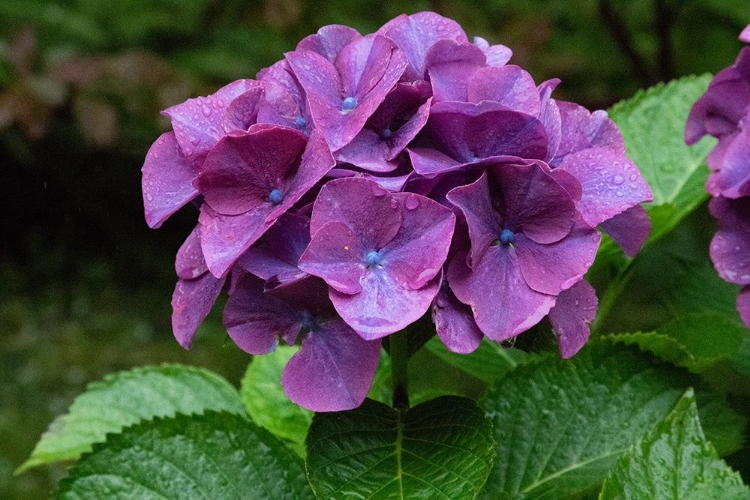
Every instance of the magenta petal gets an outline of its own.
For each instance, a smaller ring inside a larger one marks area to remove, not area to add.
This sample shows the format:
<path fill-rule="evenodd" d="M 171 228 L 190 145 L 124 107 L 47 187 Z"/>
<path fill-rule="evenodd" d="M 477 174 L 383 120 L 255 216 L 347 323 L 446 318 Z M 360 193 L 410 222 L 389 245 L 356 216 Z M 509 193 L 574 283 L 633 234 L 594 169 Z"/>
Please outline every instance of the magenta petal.
<path fill-rule="evenodd" d="M 634 257 L 640 250 L 648 238 L 651 230 L 651 223 L 648 215 L 641 205 L 636 205 L 600 224 L 599 227 L 606 233 L 623 249 L 624 253 L 630 257 Z"/>
<path fill-rule="evenodd" d="M 476 323 L 485 335 L 494 341 L 501 341 L 517 335 L 527 330 L 536 324 L 546 315 L 555 303 L 555 297 L 537 292 L 528 287 L 521 274 L 515 250 L 499 246 L 492 246 L 472 270 L 467 266 L 465 254 L 459 253 L 452 260 L 448 269 L 448 278 L 451 288 L 458 299 L 471 307 Z"/>
<path fill-rule="evenodd" d="M 739 131 L 723 152 L 720 169 L 716 177 L 716 186 L 719 190 L 721 195 L 728 198 L 735 198 L 750 195 L 750 129 L 745 128 Z"/>
<path fill-rule="evenodd" d="M 512 58 L 512 50 L 504 45 L 496 44 L 491 46 L 484 38 L 478 37 L 474 37 L 474 44 L 482 50 L 486 57 L 486 62 L 488 66 L 499 67 L 504 65 Z"/>
<path fill-rule="evenodd" d="M 592 113 L 582 106 L 571 102 L 555 101 L 561 120 L 561 138 L 556 156 L 549 163 L 553 166 L 558 166 L 567 155 L 586 149 L 594 147 L 600 147 L 610 149 L 624 157 L 625 149 L 624 142 L 618 128 L 608 116 L 605 111 L 599 110 Z"/>
<path fill-rule="evenodd" d="M 199 171 L 180 152 L 174 133 L 170 132 L 161 135 L 154 143 L 148 151 L 142 170 L 142 186 L 146 221 L 151 228 L 158 228 L 170 216 L 198 195 L 198 190 L 192 185 Z"/>
<path fill-rule="evenodd" d="M 330 289 L 330 297 L 338 313 L 364 340 L 371 340 L 383 337 L 399 331 L 420 318 L 428 309 L 439 289 L 442 276 L 442 272 L 420 290 L 409 290 L 401 287 L 382 269 L 367 270 L 360 280 L 362 291 L 354 295 L 341 294 L 334 289 Z"/>
<path fill-rule="evenodd" d="M 364 251 L 379 250 L 394 238 L 401 224 L 401 212 L 398 205 L 384 188 L 370 180 L 359 178 L 343 178 L 330 181 L 323 186 L 315 202 L 311 219 L 310 232 L 314 236 L 322 226 L 330 222 L 343 222 L 358 236 Z"/>
<path fill-rule="evenodd" d="M 381 139 L 380 135 L 372 130 L 366 128 L 361 130 L 353 140 L 336 153 L 338 162 L 348 163 L 357 167 L 375 172 L 380 172 L 382 173 L 394 171 L 398 166 L 397 162 L 389 160 L 391 150 L 387 142 Z"/>
<path fill-rule="evenodd" d="M 536 117 L 521 112 L 508 109 L 488 100 L 478 104 L 462 102 L 442 102 L 433 104 L 426 130 L 434 145 L 455 160 L 466 163 L 495 156 L 514 156 L 527 159 L 542 159 L 546 157 L 548 140 L 544 126 Z"/>
<path fill-rule="evenodd" d="M 737 308 L 739 312 L 741 318 L 744 324 L 750 329 L 750 285 L 742 288 L 738 296 L 737 301 Z"/>
<path fill-rule="evenodd" d="M 723 280 L 740 285 L 750 285 L 750 197 L 745 197 L 735 200 L 718 197 L 711 200 L 709 207 L 712 214 L 718 221 L 718 229 L 711 242 L 710 249 L 710 255 L 716 269 Z"/>
<path fill-rule="evenodd" d="M 284 127 L 269 125 L 264 125 L 252 128 L 250 133 L 224 137 L 214 148 L 204 162 L 202 171 L 197 184 L 206 202 L 212 209 L 224 215 L 239 215 L 268 202 L 268 196 L 271 191 L 282 187 L 283 180 L 294 175 L 307 142 L 306 137 L 300 132 Z"/>
<path fill-rule="evenodd" d="M 625 156 L 608 148 L 596 147 L 583 150 L 566 156 L 559 168 L 563 169 L 578 178 L 582 186 L 582 196 L 577 207 L 586 222 L 591 226 L 595 226 L 638 204 L 652 200 L 651 190 L 634 164 Z"/>
<path fill-rule="evenodd" d="M 270 353 L 276 349 L 279 337 L 294 338 L 300 330 L 302 325 L 302 315 L 300 310 L 277 298 L 264 292 L 263 281 L 247 274 L 238 284 L 228 300 L 223 313 L 223 321 L 229 335 L 237 346 L 250 354 L 257 355 Z"/>
<path fill-rule="evenodd" d="M 582 280 L 572 287 L 562 292 L 558 297 L 554 307 L 550 310 L 549 317 L 551 323 L 557 336 L 561 357 L 567 359 L 573 356 L 581 349 L 588 339 L 590 334 L 589 324 L 595 319 L 598 303 L 595 291 L 588 282 Z"/>
<path fill-rule="evenodd" d="M 503 229 L 508 228 L 516 232 L 521 231 L 526 237 L 540 244 L 552 243 L 565 237 L 571 230 L 576 212 L 574 203 L 568 190 L 556 180 L 557 176 L 548 171 L 545 164 L 529 163 L 531 164 L 495 165 L 488 167 L 490 192 L 498 198 L 496 207 L 505 218 Z"/>
<path fill-rule="evenodd" d="M 739 40 L 750 44 L 750 24 L 743 29 L 743 30 L 739 36 Z"/>
<path fill-rule="evenodd" d="M 267 232 L 261 245 L 248 249 L 240 258 L 238 262 L 247 271 L 263 279 L 267 280 L 276 275 L 299 272 L 297 265 L 300 257 L 310 241 L 309 218 L 298 214 L 285 213 Z"/>
<path fill-rule="evenodd" d="M 200 226 L 197 225 L 179 249 L 176 257 L 175 266 L 177 274 L 180 279 L 189 280 L 196 278 L 208 271 L 202 251 L 200 243 Z"/>
<path fill-rule="evenodd" d="M 252 80 L 238 80 L 223 87 L 210 96 L 190 99 L 178 105 L 166 109 L 161 113 L 171 119 L 173 129 L 182 153 L 196 165 L 200 164 L 213 146 L 229 131 L 225 129 L 224 122 L 225 112 L 232 101 L 258 84 Z"/>
<path fill-rule="evenodd" d="M 409 155 L 414 169 L 418 174 L 429 177 L 455 170 L 462 168 L 465 164 L 454 159 L 432 148 L 424 148 L 416 147 L 406 149 Z"/>
<path fill-rule="evenodd" d="M 361 405 L 370 389 L 379 360 L 381 341 L 364 341 L 347 325 L 340 319 L 336 318 L 320 325 L 318 329 L 307 334 L 303 340 L 300 350 L 290 359 L 282 375 L 282 383 L 285 393 L 292 401 L 309 410 L 317 412 L 340 411 L 354 409 Z"/>
<path fill-rule="evenodd" d="M 401 15 L 391 20 L 378 30 L 378 33 L 387 37 L 396 43 L 406 56 L 409 66 L 404 76 L 409 80 L 426 80 L 425 58 L 428 51 L 438 40 L 449 40 L 460 43 L 469 41 L 466 35 L 458 23 L 432 12 L 421 12 L 410 16 Z"/>
<path fill-rule="evenodd" d="M 541 112 L 541 101 L 536 85 L 530 74 L 519 67 L 514 65 L 499 67 L 486 67 L 478 71 L 470 78 L 468 88 L 468 101 L 477 103 L 484 100 L 497 102 L 508 108 L 526 113 L 535 116 L 539 116 Z"/>
<path fill-rule="evenodd" d="M 178 280 L 172 299 L 172 326 L 174 335 L 180 345 L 185 349 L 189 349 L 198 328 L 209 313 L 224 285 L 226 278 L 217 278 L 206 272 L 203 276 L 190 280 Z"/>
<path fill-rule="evenodd" d="M 360 33 L 353 28 L 341 25 L 328 25 L 319 29 L 316 34 L 308 36 L 299 42 L 295 50 L 307 50 L 315 52 L 333 62 L 344 46 L 361 37 Z"/>
<path fill-rule="evenodd" d="M 467 42 L 459 43 L 449 40 L 440 40 L 429 49 L 425 61 L 425 65 L 430 78 L 435 102 L 444 101 L 466 101 L 468 82 L 472 75 L 486 65 L 486 59 L 484 53 L 477 47 Z"/>
<path fill-rule="evenodd" d="M 329 222 L 316 231 L 309 245 L 300 258 L 299 267 L 305 272 L 324 279 L 330 286 L 344 294 L 356 294 L 361 291 L 360 278 L 365 272 L 365 251 L 360 244 L 359 236 L 343 222 Z"/>
<path fill-rule="evenodd" d="M 224 114 L 223 123 L 224 130 L 228 131 L 244 131 L 248 130 L 250 126 L 256 123 L 259 106 L 264 95 L 264 86 L 258 82 L 254 86 L 244 93 L 235 98 L 227 107 Z"/>
<path fill-rule="evenodd" d="M 401 205 L 402 221 L 398 232 L 394 237 L 381 251 L 383 268 L 401 287 L 414 290 L 422 288 L 439 273 L 447 257 L 453 234 L 455 223 L 455 216 L 451 210 L 428 198 L 412 193 L 397 193 L 391 196 Z"/>
<path fill-rule="evenodd" d="M 538 292 L 552 295 L 556 295 L 580 280 L 593 263 L 601 238 L 600 232 L 582 224 L 572 230 L 569 235 L 557 242 L 550 244 L 539 244 L 518 234 L 516 241 L 516 248 L 522 276 L 529 287 Z"/>
<path fill-rule="evenodd" d="M 483 173 L 479 179 L 473 183 L 452 189 L 447 195 L 447 200 L 461 210 L 468 226 L 471 248 L 469 265 L 472 267 L 481 260 L 484 254 L 493 242 L 497 240 L 503 228 L 502 222 L 494 211 L 489 188 L 487 174 Z"/>
<path fill-rule="evenodd" d="M 470 307 L 458 301 L 448 287 L 444 286 L 438 293 L 432 306 L 432 318 L 438 336 L 449 351 L 467 355 L 477 349 L 484 335 L 475 323 Z"/>

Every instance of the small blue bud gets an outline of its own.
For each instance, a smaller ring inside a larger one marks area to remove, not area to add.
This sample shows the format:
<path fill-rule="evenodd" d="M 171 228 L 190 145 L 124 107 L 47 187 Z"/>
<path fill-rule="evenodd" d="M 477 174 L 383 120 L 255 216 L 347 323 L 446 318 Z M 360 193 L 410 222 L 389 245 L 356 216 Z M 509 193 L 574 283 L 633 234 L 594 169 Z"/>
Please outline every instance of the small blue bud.
<path fill-rule="evenodd" d="M 342 105 L 342 110 L 346 112 L 353 110 L 357 106 L 357 102 L 356 98 L 352 97 L 348 97 L 343 100 Z"/>
<path fill-rule="evenodd" d="M 278 189 L 274 189 L 268 194 L 268 199 L 272 204 L 276 205 L 280 204 L 283 200 L 283 196 L 282 192 Z"/>
<path fill-rule="evenodd" d="M 393 133 L 388 127 L 381 132 L 380 137 L 382 140 L 386 140 L 390 138 L 392 135 Z"/>
<path fill-rule="evenodd" d="M 376 251 L 369 251 L 365 257 L 365 262 L 368 267 L 378 266 L 381 261 L 381 255 Z"/>
<path fill-rule="evenodd" d="M 306 125 L 306 121 L 304 117 L 300 115 L 295 118 L 294 126 L 300 129 L 301 129 L 305 127 Z"/>
<path fill-rule="evenodd" d="M 503 229 L 500 235 L 500 240 L 501 244 L 505 246 L 512 245 L 515 241 L 515 235 L 512 230 L 507 229 Z"/>

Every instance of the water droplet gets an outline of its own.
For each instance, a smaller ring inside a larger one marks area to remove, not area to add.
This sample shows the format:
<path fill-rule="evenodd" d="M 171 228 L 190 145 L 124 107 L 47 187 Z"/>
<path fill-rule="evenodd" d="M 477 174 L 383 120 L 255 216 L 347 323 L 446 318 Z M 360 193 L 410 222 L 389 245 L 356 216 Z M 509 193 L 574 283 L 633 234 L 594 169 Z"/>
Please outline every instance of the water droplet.
<path fill-rule="evenodd" d="M 631 182 L 633 182 L 637 180 L 638 176 L 636 173 L 632 173 L 629 178 Z"/>
<path fill-rule="evenodd" d="M 190 138 L 190 142 L 194 145 L 196 146 L 200 143 L 200 139 L 196 136 L 191 136 Z"/>
<path fill-rule="evenodd" d="M 342 111 L 347 112 L 351 111 L 356 108 L 357 104 L 357 102 L 356 98 L 352 97 L 346 97 L 342 102 Z"/>
<path fill-rule="evenodd" d="M 372 194 L 377 197 L 382 197 L 388 192 L 378 184 L 373 184 L 372 187 Z"/>
<path fill-rule="evenodd" d="M 146 195 L 147 200 L 149 201 L 153 201 L 153 197 L 150 193 Z"/>
<path fill-rule="evenodd" d="M 392 198 L 390 202 L 391 208 L 394 209 L 398 209 L 398 202 L 394 199 Z"/>
<path fill-rule="evenodd" d="M 623 196 L 623 192 L 622 191 L 618 191 L 615 193 L 617 197 L 621 197 Z"/>
<path fill-rule="evenodd" d="M 412 195 L 408 196 L 405 202 L 405 206 L 407 210 L 413 210 L 419 207 L 420 203 L 419 198 L 415 195 Z"/>
<path fill-rule="evenodd" d="M 615 185 L 619 185 L 623 184 L 625 180 L 623 176 L 618 174 L 613 177 L 612 181 Z"/>
<path fill-rule="evenodd" d="M 202 109 L 203 115 L 206 117 L 210 117 L 210 116 L 212 112 L 211 108 L 210 108 L 207 106 L 203 106 Z"/>

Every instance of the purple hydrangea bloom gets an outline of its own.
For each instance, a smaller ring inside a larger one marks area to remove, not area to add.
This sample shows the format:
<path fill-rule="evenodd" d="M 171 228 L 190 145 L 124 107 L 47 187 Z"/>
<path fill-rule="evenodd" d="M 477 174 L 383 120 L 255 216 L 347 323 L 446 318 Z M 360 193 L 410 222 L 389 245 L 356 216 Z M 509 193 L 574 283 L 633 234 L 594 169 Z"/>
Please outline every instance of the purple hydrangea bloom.
<path fill-rule="evenodd" d="M 438 337 L 453 352 L 470 353 L 485 336 L 498 341 L 523 333 L 547 315 L 559 338 L 561 356 L 570 358 L 585 343 L 596 308 L 596 293 L 582 278 L 594 259 L 600 236 L 597 227 L 607 232 L 632 256 L 647 238 L 651 226 L 641 204 L 652 196 L 636 167 L 626 157 L 622 137 L 603 111 L 594 112 L 550 97 L 560 80 L 552 79 L 537 85 L 529 73 L 509 62 L 511 50 L 475 37 L 472 43 L 458 24 L 432 12 L 397 17 L 373 34 L 363 35 L 346 26 L 327 26 L 303 40 L 279 62 L 259 72 L 256 80 L 235 81 L 208 97 L 189 100 L 165 111 L 174 128 L 155 141 L 142 168 L 146 221 L 154 228 L 191 200 L 199 209 L 198 225 L 177 254 L 178 281 L 173 298 L 173 330 L 182 347 L 189 347 L 198 327 L 224 289 L 230 296 L 223 316 L 230 338 L 254 356 L 273 351 L 281 340 L 302 345 L 285 370 L 283 382 L 288 397 L 315 412 L 341 410 L 358 406 L 368 391 L 378 359 L 381 338 L 408 327 L 429 311 Z M 722 161 L 741 156 L 739 133 L 721 151 Z"/>
<path fill-rule="evenodd" d="M 314 205 L 311 222 L 312 241 L 300 259 L 300 269 L 322 278 L 330 285 L 330 297 L 341 317 L 365 339 L 370 340 L 394 333 L 420 318 L 428 309 L 439 288 L 442 272 L 454 229 L 455 217 L 450 210 L 425 197 L 410 193 L 389 193 L 378 184 L 364 179 L 351 178 L 331 181 L 323 187 Z"/>
<path fill-rule="evenodd" d="M 750 121 L 750 46 L 741 50 L 735 63 L 716 74 L 703 96 L 693 105 L 686 124 L 685 139 L 688 144 L 693 144 L 705 135 L 710 135 L 718 139 L 717 144 L 709 155 L 707 161 L 711 172 L 706 184 L 707 190 L 713 197 L 709 205 L 710 212 L 718 220 L 718 227 L 710 247 L 710 255 L 716 269 L 723 280 L 743 286 L 736 303 L 743 322 L 750 327 L 750 228 L 750 129 L 747 125 Z M 750 44 L 750 25 L 741 32 L 740 40 Z"/>

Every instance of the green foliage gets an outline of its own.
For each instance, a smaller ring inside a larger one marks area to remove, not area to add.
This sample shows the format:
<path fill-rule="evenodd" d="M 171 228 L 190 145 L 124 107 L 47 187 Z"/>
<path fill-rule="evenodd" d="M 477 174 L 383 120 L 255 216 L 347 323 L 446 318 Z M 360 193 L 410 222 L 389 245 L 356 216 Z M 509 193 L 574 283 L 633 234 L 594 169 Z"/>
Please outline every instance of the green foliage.
<path fill-rule="evenodd" d="M 143 419 L 184 414 L 200 413 L 208 409 L 231 412 L 240 415 L 245 413 L 237 391 L 224 379 L 210 371 L 193 367 L 177 365 L 164 365 L 155 367 L 143 367 L 107 376 L 104 380 L 89 385 L 86 392 L 78 397 L 71 406 L 68 413 L 57 418 L 38 442 L 29 459 L 18 468 L 17 473 L 38 465 L 64 460 L 72 460 L 89 450 L 94 443 L 102 442 L 108 433 L 116 432 Z"/>
<path fill-rule="evenodd" d="M 648 498 L 664 500 L 750 500 L 750 489 L 742 483 L 741 477 L 724 462 L 718 458 L 716 452 L 705 437 L 699 419 L 694 394 L 689 389 L 669 415 L 647 434 L 626 454 L 619 460 L 610 477 L 605 481 L 600 500 L 638 500 Z"/>
<path fill-rule="evenodd" d="M 269 433 L 240 416 L 227 413 L 208 412 L 201 416 L 178 415 L 167 419 L 157 418 L 126 429 L 120 434 L 110 434 L 105 443 L 96 445 L 91 453 L 84 456 L 70 471 L 70 476 L 61 483 L 57 499 L 161 499 L 166 498 L 213 499 L 305 500 L 314 498 L 305 479 L 302 460 Z"/>
<path fill-rule="evenodd" d="M 288 443 L 291 448 L 301 456 L 304 456 L 304 441 L 313 413 L 302 408 L 289 400 L 284 393 L 281 384 L 281 373 L 289 360 L 299 348 L 279 346 L 275 352 L 267 355 L 254 357 L 247 370 L 241 382 L 240 394 L 249 414 L 254 422 L 268 430 L 273 434 Z"/>
<path fill-rule="evenodd" d="M 713 139 L 707 138 L 690 148 L 683 141 L 684 126 L 691 106 L 707 88 L 711 75 L 703 75 L 699 77 L 686 77 L 640 91 L 633 97 L 614 106 L 608 113 L 619 127 L 625 141 L 627 154 L 637 165 L 653 192 L 653 202 L 646 207 L 653 225 L 650 241 L 654 241 L 668 232 L 683 218 L 709 197 L 704 188 L 708 172 L 704 159 L 715 143 Z"/>
<path fill-rule="evenodd" d="M 376 498 L 380 500 L 427 498 L 444 498 L 453 500 L 472 499 L 483 485 L 489 472 L 494 454 L 491 424 L 474 401 L 465 398 L 446 396 L 419 405 L 407 410 L 397 410 L 369 399 L 358 409 L 346 412 L 315 415 L 307 441 L 307 473 L 316 496 L 321 499 Z"/>
<path fill-rule="evenodd" d="M 687 374 L 627 349 L 614 349 L 606 345 L 588 346 L 571 360 L 549 359 L 519 367 L 500 381 L 486 397 L 483 404 L 492 420 L 498 455 L 481 498 L 548 499 L 576 498 L 597 491 L 619 457 L 647 430 L 653 428 L 673 407 L 687 387 L 699 382 Z M 743 422 L 739 417 L 739 429 L 736 418 L 733 435 L 737 440 L 741 435 Z M 724 417 L 718 425 L 726 432 Z M 731 410 L 724 409 L 721 415 L 731 414 Z"/>

